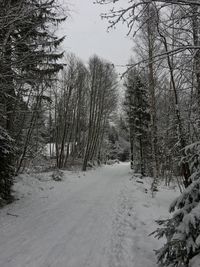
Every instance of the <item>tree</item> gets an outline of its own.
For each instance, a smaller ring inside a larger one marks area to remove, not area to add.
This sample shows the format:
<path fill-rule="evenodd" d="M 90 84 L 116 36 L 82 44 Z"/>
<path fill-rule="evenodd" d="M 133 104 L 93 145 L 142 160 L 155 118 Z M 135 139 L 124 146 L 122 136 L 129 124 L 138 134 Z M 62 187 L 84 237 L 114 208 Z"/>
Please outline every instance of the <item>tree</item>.
<path fill-rule="evenodd" d="M 88 90 L 88 71 L 82 62 L 73 55 L 68 55 L 66 61 L 67 65 L 64 69 L 62 73 L 62 77 L 59 83 L 61 88 L 55 94 L 56 103 L 55 104 L 55 127 L 56 137 L 55 137 L 57 156 L 57 167 L 60 168 L 65 167 L 70 156 L 74 159 L 77 157 L 83 157 L 83 153 L 85 145 L 86 120 L 87 116 Z"/>
<path fill-rule="evenodd" d="M 178 141 L 173 145 L 179 148 L 179 156 L 176 155 L 176 161 L 184 151 L 184 147 L 188 144 L 188 138 L 198 137 L 198 118 L 194 119 L 195 117 L 192 106 L 196 106 L 197 111 L 199 98 L 198 95 L 198 53 L 198 35 L 197 37 L 199 19 L 198 16 L 198 1 L 164 1 L 146 1 L 138 0 L 129 2 L 125 1 L 121 7 L 117 4 L 123 3 L 119 0 L 112 2 L 105 0 L 98 0 L 99 4 L 107 4 L 113 7 L 107 14 L 102 14 L 103 18 L 109 19 L 109 28 L 115 27 L 120 22 L 126 23 L 128 27 L 128 34 L 134 37 L 142 34 L 146 36 L 146 41 L 143 37 L 142 43 L 147 42 L 145 48 L 141 51 L 142 57 L 139 58 L 138 62 L 127 64 L 128 70 L 138 65 L 147 65 L 149 76 L 149 81 L 151 120 L 151 141 L 154 176 L 154 184 L 157 184 L 158 177 L 162 166 L 159 158 L 162 144 L 158 143 L 159 130 L 158 125 L 160 119 L 157 114 L 157 101 L 159 101 L 157 96 L 161 91 L 160 85 L 164 88 L 158 80 L 157 69 L 160 76 L 165 74 L 170 84 L 170 89 L 173 93 L 173 102 L 175 115 L 173 120 L 179 126 L 175 132 Z M 188 164 L 183 163 L 182 169 L 185 169 L 183 178 L 185 186 L 189 186 L 187 181 L 189 173 Z M 186 115 L 184 105 L 189 102 L 188 97 L 185 92 L 191 89 L 187 94 L 191 94 L 191 99 L 195 97 L 197 101 L 190 102 L 189 111 Z M 189 131 L 190 137 L 186 132 L 186 128 L 189 124 Z M 140 41 L 139 47 L 142 45 Z M 174 150 L 174 146 L 170 148 Z M 189 121 L 186 117 L 189 116 Z"/>
<path fill-rule="evenodd" d="M 170 219 L 157 221 L 162 228 L 158 228 L 153 234 L 158 238 L 165 237 L 167 241 L 162 248 L 157 251 L 156 253 L 159 263 L 163 266 L 191 266 L 190 264 L 195 261 L 195 257 L 199 265 L 198 258 L 200 254 L 200 241 L 199 243 L 200 232 L 199 228 L 200 224 L 200 195 L 199 191 L 200 187 L 200 163 L 199 159 L 200 155 L 200 143 L 198 142 L 185 147 L 185 152 L 187 160 L 190 164 L 190 170 L 192 174 L 190 177 L 191 181 L 193 181 L 181 195 L 174 200 L 170 207 L 170 212 L 174 212 L 173 216 Z"/>
<path fill-rule="evenodd" d="M 126 90 L 126 98 L 125 107 L 128 118 L 129 123 L 130 135 L 131 159 L 131 166 L 133 169 L 134 162 L 134 158 L 139 161 L 140 168 L 140 173 L 144 176 L 147 171 L 147 163 L 147 159 L 150 160 L 149 155 L 150 157 L 150 150 L 149 152 L 150 144 L 148 141 L 150 133 L 149 129 L 150 119 L 149 106 L 147 89 L 138 70 L 134 69 L 128 72 L 127 77 L 125 84 Z M 148 170 L 149 174 L 152 170 Z"/>
<path fill-rule="evenodd" d="M 57 0 L 12 0 L 6 1 L 2 0 L 0 4 L 0 88 L 1 92 L 0 103 L 0 124 L 7 134 L 5 138 L 10 136 L 16 140 L 16 146 L 21 147 L 15 157 L 11 156 L 9 162 L 13 167 L 17 167 L 17 173 L 19 172 L 28 151 L 32 136 L 38 120 L 38 109 L 45 97 L 45 90 L 51 85 L 55 78 L 56 73 L 63 67 L 63 63 L 58 63 L 58 60 L 62 58 L 63 54 L 57 51 L 64 38 L 58 38 L 55 33 L 55 29 L 60 22 L 64 21 L 66 17 L 61 15 Z M 22 114 L 24 118 L 20 124 L 20 128 L 14 123 L 18 122 Z M 23 105 L 24 110 L 20 110 Z M 24 114 L 28 111 L 29 115 Z"/>
<path fill-rule="evenodd" d="M 15 153 L 14 148 L 14 144 L 13 140 L 8 134 L 1 126 L 0 129 L 0 206 L 5 203 L 4 202 L 8 203 L 12 200 L 11 189 L 13 182 L 14 169 L 12 165 L 12 158 L 14 157 Z"/>
<path fill-rule="evenodd" d="M 146 65 L 150 73 L 149 84 L 153 81 L 154 85 L 154 94 L 156 102 L 153 106 L 159 109 L 155 117 L 157 121 L 157 136 L 160 137 L 158 141 L 159 155 L 159 163 L 161 168 L 167 168 L 169 172 L 173 169 L 174 175 L 178 175 L 183 177 L 183 189 L 180 187 L 182 193 L 171 205 L 170 210 L 173 214 L 171 218 L 167 220 L 159 220 L 158 222 L 161 227 L 154 232 L 158 238 L 165 236 L 167 240 L 165 245 L 161 249 L 157 251 L 158 261 L 161 266 L 192 266 L 196 262 L 195 266 L 199 265 L 200 248 L 199 235 L 200 215 L 199 208 L 200 199 L 199 192 L 199 83 L 199 49 L 199 10 L 200 2 L 195 0 L 159 0 L 145 1 L 141 0 L 129 1 L 115 0 L 117 1 L 102 0 L 98 0 L 97 3 L 112 5 L 109 13 L 101 15 L 105 18 L 109 19 L 109 27 L 113 29 L 119 22 L 126 23 L 128 27 L 128 33 L 134 37 L 142 32 L 144 25 L 147 25 L 147 30 L 150 49 L 142 51 L 143 56 L 148 51 L 148 57 L 143 57 L 134 64 L 127 64 L 128 71 L 136 66 L 140 67 Z M 154 13 L 154 22 L 155 42 L 159 43 L 160 48 L 153 52 L 152 45 L 152 36 L 150 31 L 152 19 L 151 12 Z M 175 171 L 174 165 L 178 165 L 180 161 L 179 170 Z M 156 67 L 159 75 L 154 76 Z"/>
<path fill-rule="evenodd" d="M 117 85 L 117 77 L 114 69 L 111 63 L 105 62 L 96 56 L 95 56 L 90 59 L 89 66 L 89 75 L 90 73 L 89 87 L 90 93 L 89 108 L 88 129 L 86 145 L 82 169 L 85 171 L 86 170 L 88 161 L 100 160 L 102 139 L 103 140 L 105 126 L 110 115 L 115 109 L 117 105 L 117 91 L 116 93 Z"/>

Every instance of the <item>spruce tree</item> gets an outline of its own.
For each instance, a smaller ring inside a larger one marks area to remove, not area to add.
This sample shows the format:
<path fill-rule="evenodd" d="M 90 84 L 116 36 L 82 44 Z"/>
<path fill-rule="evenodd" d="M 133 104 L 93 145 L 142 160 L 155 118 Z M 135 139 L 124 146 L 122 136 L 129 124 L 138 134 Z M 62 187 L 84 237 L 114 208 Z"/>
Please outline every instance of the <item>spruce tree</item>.
<path fill-rule="evenodd" d="M 183 160 L 189 162 L 190 172 L 192 173 L 190 177 L 191 183 L 180 196 L 176 198 L 170 207 L 170 212 L 174 212 L 171 218 L 166 220 L 161 220 L 157 221 L 160 226 L 156 231 L 152 233 L 158 238 L 165 237 L 167 241 L 162 248 L 156 251 L 158 262 L 161 266 L 168 266 L 173 267 L 182 266 L 186 267 L 190 266 L 191 262 L 195 262 L 200 255 L 200 163 L 199 159 L 200 155 L 200 142 L 195 143 L 190 145 L 185 148 L 185 152 L 186 158 Z"/>
<path fill-rule="evenodd" d="M 14 156 L 15 150 L 14 152 L 14 147 L 13 140 L 4 129 L 0 126 L 0 206 L 11 201 L 12 200 L 11 191 L 11 187 L 13 183 L 13 179 L 14 169 L 12 165 L 12 160 Z"/>
<path fill-rule="evenodd" d="M 58 72 L 64 65 L 58 62 L 63 56 L 63 52 L 58 52 L 59 46 L 65 37 L 58 38 L 55 33 L 58 24 L 65 20 L 61 15 L 59 5 L 57 0 L 4 0 L 0 2 L 0 125 L 7 134 L 4 137 L 4 142 L 9 143 L 9 137 L 6 142 L 6 138 L 10 136 L 16 140 L 16 145 L 19 145 L 18 140 L 23 143 L 23 148 L 20 157 L 18 171 L 26 154 L 28 145 L 32 135 L 32 129 L 35 127 L 34 120 L 29 120 L 32 122 L 28 125 L 28 129 L 29 136 L 19 136 L 19 132 L 23 135 L 24 131 L 19 131 L 16 122 L 20 119 L 25 122 L 20 125 L 22 129 L 27 126 L 26 124 L 29 119 L 25 119 L 21 117 L 20 106 L 23 101 L 28 98 L 29 104 L 33 105 L 37 103 L 41 103 L 41 99 L 45 98 L 45 91 L 54 81 Z M 12 156 L 8 161 L 14 168 L 18 158 Z M 26 107 L 35 118 L 34 112 L 30 111 L 30 105 Z M 1 171 L 2 178 L 6 182 L 7 178 L 3 176 L 3 170 Z M 0 156 L 4 157 L 2 151 Z M 8 186 L 11 184 L 8 180 Z"/>
<path fill-rule="evenodd" d="M 138 70 L 134 69 L 134 70 L 129 71 L 126 81 L 125 85 L 126 89 L 126 95 L 125 108 L 127 115 L 129 123 L 130 135 L 131 151 L 132 157 L 131 161 L 133 161 L 133 147 L 135 147 L 134 151 L 136 151 L 135 157 L 139 164 L 139 169 L 142 175 L 145 175 L 147 168 L 147 157 L 149 154 L 149 142 L 148 144 L 149 126 L 150 119 L 149 110 L 147 89 L 143 81 L 142 82 L 142 77 Z"/>

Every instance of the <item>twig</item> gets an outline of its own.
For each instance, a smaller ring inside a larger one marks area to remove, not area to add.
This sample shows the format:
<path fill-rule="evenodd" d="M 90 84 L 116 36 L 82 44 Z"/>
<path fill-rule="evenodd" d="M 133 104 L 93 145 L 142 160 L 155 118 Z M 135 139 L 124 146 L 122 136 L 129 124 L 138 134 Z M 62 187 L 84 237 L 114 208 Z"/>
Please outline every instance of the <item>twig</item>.
<path fill-rule="evenodd" d="M 15 217 L 19 217 L 20 216 L 16 214 L 12 214 L 8 212 L 7 212 L 7 215 Z"/>

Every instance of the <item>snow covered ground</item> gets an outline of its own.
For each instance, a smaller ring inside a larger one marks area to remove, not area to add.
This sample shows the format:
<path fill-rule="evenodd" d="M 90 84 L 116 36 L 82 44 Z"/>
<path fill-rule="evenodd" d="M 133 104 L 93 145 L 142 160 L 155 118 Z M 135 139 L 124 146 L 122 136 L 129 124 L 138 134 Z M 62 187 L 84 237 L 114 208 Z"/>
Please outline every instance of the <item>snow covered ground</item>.
<path fill-rule="evenodd" d="M 112 166 L 106 166 L 85 173 L 79 172 L 65 172 L 63 181 L 59 182 L 52 181 L 50 173 L 21 176 L 15 187 L 19 200 L 12 204 L 0 210 L 0 267 L 156 267 L 156 261 L 153 250 L 160 247 L 160 241 L 148 236 L 156 227 L 154 220 L 168 216 L 168 205 L 178 193 L 172 189 L 163 188 L 157 193 L 156 198 L 152 199 L 150 191 L 150 181 L 146 179 L 141 183 L 137 183 L 138 177 L 132 177 L 128 164 L 116 164 Z"/>

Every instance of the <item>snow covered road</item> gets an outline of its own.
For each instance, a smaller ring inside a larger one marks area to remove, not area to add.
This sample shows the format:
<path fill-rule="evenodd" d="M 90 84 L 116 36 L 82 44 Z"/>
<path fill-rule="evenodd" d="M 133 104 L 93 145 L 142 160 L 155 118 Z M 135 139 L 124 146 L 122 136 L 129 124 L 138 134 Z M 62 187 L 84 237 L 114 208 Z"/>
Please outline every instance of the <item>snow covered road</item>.
<path fill-rule="evenodd" d="M 150 188 L 152 180 L 148 177 L 141 180 L 135 174 L 133 178 L 128 164 L 121 164 L 110 166 L 105 166 L 86 172 L 64 172 L 63 181 L 59 182 L 52 181 L 50 173 L 23 175 L 15 185 L 15 190 L 20 199 L 0 210 L 0 267 L 156 267 L 156 259 L 153 250 L 161 247 L 163 241 L 154 239 L 150 234 L 157 227 L 155 220 L 161 218 L 168 217 L 168 206 L 178 193 L 174 186 L 170 188 L 160 185 L 156 197 L 152 199 Z"/>
<path fill-rule="evenodd" d="M 108 166 L 94 170 L 84 174 L 73 174 L 62 182 L 43 182 L 41 188 L 38 192 L 28 193 L 24 198 L 5 208 L 0 213 L 0 267 L 101 267 L 110 266 L 108 259 L 109 255 L 112 230 L 112 223 L 115 216 L 116 207 L 120 192 L 130 176 L 129 172 L 129 168 L 127 164 L 119 164 L 121 165 Z"/>

